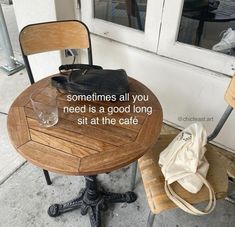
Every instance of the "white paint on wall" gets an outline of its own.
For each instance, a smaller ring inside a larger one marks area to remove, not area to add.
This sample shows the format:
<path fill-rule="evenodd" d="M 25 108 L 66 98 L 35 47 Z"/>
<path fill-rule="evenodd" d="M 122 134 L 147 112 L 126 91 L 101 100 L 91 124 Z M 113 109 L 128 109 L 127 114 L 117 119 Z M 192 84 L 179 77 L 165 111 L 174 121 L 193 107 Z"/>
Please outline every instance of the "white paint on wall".
<path fill-rule="evenodd" d="M 38 0 L 33 0 L 35 1 L 29 0 L 13 0 L 13 4 L 16 17 L 19 30 L 20 30 L 25 26 L 29 24 L 42 22 L 51 21 L 56 19 L 56 15 L 55 6 L 54 0 L 42 0 L 44 1 Z"/>
<path fill-rule="evenodd" d="M 55 0 L 55 4 L 57 20 L 73 20 L 75 17 L 75 1 L 73 0 Z"/>

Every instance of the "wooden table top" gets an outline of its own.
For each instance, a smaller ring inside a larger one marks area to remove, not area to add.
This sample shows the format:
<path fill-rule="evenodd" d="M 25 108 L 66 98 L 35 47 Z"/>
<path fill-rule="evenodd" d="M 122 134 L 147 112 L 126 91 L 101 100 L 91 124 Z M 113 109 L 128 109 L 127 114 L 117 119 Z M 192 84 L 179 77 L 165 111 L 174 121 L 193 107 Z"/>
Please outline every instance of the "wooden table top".
<path fill-rule="evenodd" d="M 18 152 L 28 161 L 42 168 L 53 172 L 71 175 L 92 175 L 102 173 L 109 172 L 127 165 L 141 157 L 156 141 L 159 135 L 162 124 L 162 111 L 161 106 L 157 99 L 149 89 L 139 82 L 129 77 L 130 91 L 130 97 L 136 94 L 149 96 L 149 100 L 145 102 L 136 101 L 135 106 L 152 106 L 152 114 L 142 113 L 116 113 L 110 116 L 108 113 L 66 113 L 62 110 L 64 106 L 75 106 L 92 105 L 97 107 L 102 106 L 106 107 L 111 106 L 123 106 L 134 105 L 131 97 L 129 101 L 121 102 L 68 102 L 65 95 L 58 93 L 57 100 L 57 105 L 59 109 L 59 121 L 55 126 L 48 128 L 43 127 L 38 123 L 37 118 L 33 110 L 29 97 L 34 90 L 47 87 L 53 89 L 50 84 L 50 76 L 30 86 L 18 96 L 10 108 L 8 116 L 8 132 L 12 143 Z M 77 125 L 77 118 L 86 116 L 89 120 L 92 117 L 114 117 L 118 122 L 120 118 L 129 118 L 136 115 L 139 124 L 131 124 L 123 125 L 119 123 L 112 125 L 105 125 L 101 124 L 97 125 Z"/>

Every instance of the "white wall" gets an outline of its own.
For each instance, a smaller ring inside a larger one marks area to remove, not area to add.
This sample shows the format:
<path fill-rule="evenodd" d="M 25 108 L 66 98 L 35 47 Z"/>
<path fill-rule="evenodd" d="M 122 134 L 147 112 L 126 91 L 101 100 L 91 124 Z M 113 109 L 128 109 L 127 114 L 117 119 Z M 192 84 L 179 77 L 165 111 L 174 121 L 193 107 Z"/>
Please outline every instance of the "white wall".
<path fill-rule="evenodd" d="M 199 117 L 214 118 L 210 121 L 202 122 L 206 127 L 209 134 L 217 123 L 227 106 L 223 98 L 226 89 L 230 81 L 229 77 L 170 59 L 159 56 L 155 54 L 131 47 L 94 35 L 92 35 L 93 54 L 94 58 L 94 64 L 99 64 L 106 68 L 124 68 L 130 76 L 137 79 L 149 87 L 156 95 L 162 104 L 164 115 L 164 120 L 179 127 L 185 127 L 193 122 L 190 121 L 179 121 L 178 117 Z M 231 116 L 216 140 L 217 143 L 235 151 L 235 141 L 233 136 L 235 125 L 235 111 Z M 83 57 L 85 63 L 87 59 Z"/>
<path fill-rule="evenodd" d="M 67 1 L 59 0 L 17 0 L 13 0 L 14 9 L 19 30 L 19 31 L 25 26 L 29 24 L 51 21 L 70 19 L 74 19 L 75 17 L 74 4 L 74 0 L 65 0 Z M 58 72 L 58 68 L 62 61 L 61 53 L 57 51 L 53 52 L 45 53 L 30 56 L 29 58 L 31 65 L 31 67 L 35 80 L 36 81 L 45 76 L 53 74 Z"/>
<path fill-rule="evenodd" d="M 75 1 L 73 0 L 55 0 L 55 5 L 57 20 L 67 20 L 74 19 L 75 17 Z"/>

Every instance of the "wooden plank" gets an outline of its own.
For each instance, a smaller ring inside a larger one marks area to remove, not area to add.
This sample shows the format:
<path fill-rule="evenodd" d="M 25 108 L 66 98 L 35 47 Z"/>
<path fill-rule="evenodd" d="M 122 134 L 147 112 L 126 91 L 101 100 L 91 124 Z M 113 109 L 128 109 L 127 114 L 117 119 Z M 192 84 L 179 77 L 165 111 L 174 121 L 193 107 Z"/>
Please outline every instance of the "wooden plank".
<path fill-rule="evenodd" d="M 85 157 L 81 160 L 81 164 L 79 170 L 80 174 L 89 175 L 97 174 L 101 173 L 110 172 L 117 169 L 127 165 L 133 162 L 142 156 L 145 152 L 145 148 L 140 144 L 134 143 L 129 143 L 131 144 L 126 144 L 114 150 L 106 152 L 104 152 Z"/>
<path fill-rule="evenodd" d="M 138 132 L 131 130 L 130 130 L 126 128 L 116 127 L 113 125 L 105 125 L 99 124 L 98 126 L 100 130 L 104 130 L 105 132 L 103 133 L 108 133 L 112 132 L 112 134 L 117 136 L 119 137 L 123 137 L 128 138 L 133 141 L 136 137 Z M 63 112 L 60 108 L 59 110 L 59 120 L 62 119 L 66 120 L 71 121 L 70 124 L 75 126 L 80 127 L 80 125 L 78 125 L 78 118 L 82 117 L 84 117 L 80 115 L 75 113 L 74 114 L 68 113 L 63 113 Z M 38 119 L 37 118 L 35 114 L 32 109 L 28 108 L 25 108 L 26 116 L 34 119 Z M 95 126 L 90 124 L 86 125 L 82 125 L 84 128 L 84 126 L 93 127 L 93 128 L 97 126 Z M 93 118 L 97 117 L 95 115 L 92 117 L 88 118 L 88 120 L 92 118 Z"/>
<path fill-rule="evenodd" d="M 81 22 L 77 21 L 62 21 L 60 22 L 53 22 L 36 24 L 30 25 L 26 27 L 21 31 L 20 36 L 20 40 L 24 54 L 27 55 L 56 50 L 89 48 L 89 41 L 88 32 L 85 26 Z M 50 41 L 48 41 L 48 37 L 50 37 Z"/>
<path fill-rule="evenodd" d="M 109 126 L 109 130 L 103 130 L 98 126 L 83 125 L 79 125 L 74 122 L 60 118 L 58 122 L 54 127 L 63 129 L 63 130 L 72 132 L 76 133 L 80 135 L 83 135 L 90 138 L 94 140 L 99 140 L 104 142 L 105 143 L 110 144 L 115 146 L 119 146 L 123 144 L 131 142 L 135 140 L 135 138 L 129 136 L 123 132 L 121 136 L 118 132 L 114 131 L 112 126 Z"/>
<path fill-rule="evenodd" d="M 28 120 L 29 128 L 39 132 L 41 132 L 53 137 L 68 141 L 94 150 L 97 150 L 98 152 L 106 150 L 111 150 L 115 148 L 116 148 L 116 146 L 94 139 L 88 137 L 77 133 L 65 130 L 62 128 L 55 127 L 47 128 L 41 127 L 38 122 L 39 121 L 30 118 L 26 119 Z"/>
<path fill-rule="evenodd" d="M 39 143 L 37 143 L 33 141 L 29 141 L 17 149 L 27 160 L 36 165 L 44 169 L 58 173 L 73 175 L 79 175 L 78 171 L 80 164 L 80 158 L 77 157 L 52 148 Z"/>
<path fill-rule="evenodd" d="M 90 113 L 80 114 L 64 113 L 62 109 L 59 109 L 59 113 L 60 117 L 69 120 L 78 122 L 77 121 L 78 118 L 87 117 L 89 123 L 91 119 L 94 118 L 98 117 L 101 122 L 102 118 L 103 117 L 107 116 L 109 119 L 114 118 L 116 119 L 116 121 L 115 125 L 112 125 L 113 129 L 114 130 L 115 130 L 119 133 L 123 133 L 130 134 L 128 135 L 132 138 L 136 137 L 137 134 L 141 128 L 141 122 L 144 122 L 145 117 L 143 116 L 136 116 L 137 121 L 138 119 L 138 124 L 125 124 L 127 125 L 121 124 L 119 123 L 120 119 L 129 118 L 130 118 L 131 114 L 130 116 L 122 116 L 113 115 L 101 114 L 93 113 L 95 114 Z M 104 130 L 110 130 L 110 125 L 106 125 L 98 125 Z M 133 116 L 135 116 L 134 113 Z"/>
<path fill-rule="evenodd" d="M 63 151 L 66 153 L 72 154 L 80 158 L 94 154 L 99 152 L 96 150 L 90 149 L 86 147 L 81 146 L 72 142 L 60 139 L 53 136 L 30 129 L 31 139 L 36 142 L 43 144 L 56 149 L 59 150 Z"/>
<path fill-rule="evenodd" d="M 8 130 L 9 136 L 11 140 L 13 145 L 17 148 L 23 144 L 30 140 L 30 136 L 27 124 L 27 121 L 25 116 L 24 109 L 23 107 L 11 107 L 9 113 L 7 121 Z"/>
<path fill-rule="evenodd" d="M 100 122 L 99 125 L 95 126 L 90 124 L 87 124 L 91 127 L 99 127 L 100 130 L 108 131 L 107 132 L 117 136 L 122 137 L 128 138 L 133 141 L 136 137 L 141 127 L 141 125 L 128 125 L 126 128 L 123 124 L 123 128 L 122 126 L 121 128 L 119 124 L 111 125 L 103 124 Z M 66 113 L 64 113 L 60 108 L 59 113 L 60 118 L 62 118 L 68 120 L 73 121 L 73 124 L 77 125 L 78 118 L 87 117 L 88 121 L 89 121 L 93 118 L 99 117 L 99 121 L 101 121 L 102 117 L 106 116 L 107 115 L 95 114 L 90 114 L 90 116 L 85 115 Z M 108 116 L 109 118 L 113 118 L 113 116 Z M 120 119 L 115 118 L 117 122 Z M 138 131 L 135 130 L 136 128 Z M 133 129 L 135 129 L 134 130 L 130 130 Z"/>
<path fill-rule="evenodd" d="M 124 137 L 117 134 L 118 135 L 114 135 L 114 134 L 112 131 L 112 126 L 110 126 L 110 131 L 100 129 L 99 126 L 99 125 L 95 127 L 96 126 L 83 125 L 79 125 L 71 124 L 71 121 L 63 119 L 60 119 L 56 127 L 62 128 L 65 130 L 66 130 L 80 134 L 85 135 L 90 138 L 91 138 L 103 141 L 103 142 L 111 144 L 117 146 L 119 146 L 133 141 L 133 139 L 131 138 Z"/>
<path fill-rule="evenodd" d="M 117 123 L 114 125 L 113 126 L 113 127 L 117 127 L 122 129 L 125 130 L 130 130 L 130 133 L 134 133 L 131 131 L 138 133 L 141 128 L 141 123 L 142 125 L 144 121 L 146 117 L 147 116 L 138 116 L 134 115 L 138 121 L 138 124 L 130 124 L 126 125 L 122 124 L 119 124 L 119 120 L 124 118 L 131 117 L 132 115 L 127 116 L 123 114 L 122 116 L 116 114 L 112 115 L 103 114 L 95 113 L 67 113 L 63 111 L 63 105 L 60 101 L 59 103 L 58 101 L 59 107 L 58 109 L 60 118 L 62 118 L 73 121 L 77 121 L 78 118 L 87 117 L 89 123 L 91 119 L 92 118 L 97 117 L 100 119 L 105 116 L 107 116 L 110 118 L 115 118 Z M 35 118 L 35 115 L 32 109 L 32 107 L 31 103 L 28 103 L 26 106 L 25 111 L 27 116 L 31 118 Z M 105 130 L 107 126 L 108 125 L 103 125 L 103 129 Z M 76 107 L 77 105 L 74 104 L 70 106 L 72 106 Z M 64 103 L 65 105 L 69 105 L 65 102 Z"/>
<path fill-rule="evenodd" d="M 157 140 L 161 130 L 163 120 L 162 111 L 154 111 L 153 114 L 147 117 L 144 124 L 137 137 L 136 141 L 137 143 L 141 143 L 145 145 L 148 148 L 154 144 Z"/>

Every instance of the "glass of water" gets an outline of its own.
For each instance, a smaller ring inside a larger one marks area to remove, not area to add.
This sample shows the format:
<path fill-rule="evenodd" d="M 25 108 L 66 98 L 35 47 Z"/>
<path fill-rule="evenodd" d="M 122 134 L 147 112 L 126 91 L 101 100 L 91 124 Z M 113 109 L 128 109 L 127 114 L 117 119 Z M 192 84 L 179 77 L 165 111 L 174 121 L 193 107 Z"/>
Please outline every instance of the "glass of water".
<path fill-rule="evenodd" d="M 34 111 L 35 112 L 39 122 L 43 127 L 50 127 L 55 125 L 58 121 L 58 109 L 56 99 L 57 95 L 57 91 L 54 89 L 50 87 L 46 88 L 42 89 L 36 90 L 31 94 L 30 98 Z"/>

